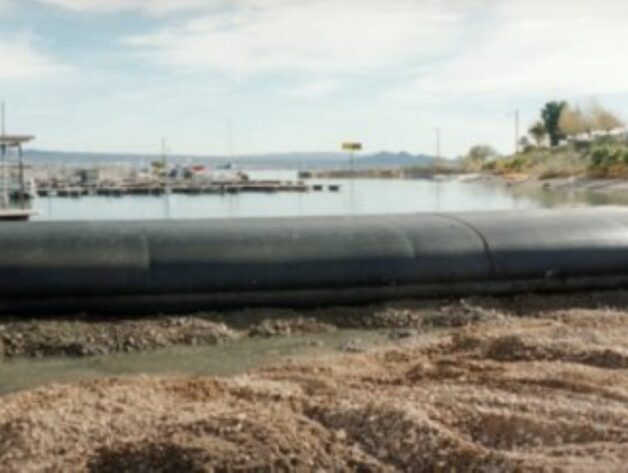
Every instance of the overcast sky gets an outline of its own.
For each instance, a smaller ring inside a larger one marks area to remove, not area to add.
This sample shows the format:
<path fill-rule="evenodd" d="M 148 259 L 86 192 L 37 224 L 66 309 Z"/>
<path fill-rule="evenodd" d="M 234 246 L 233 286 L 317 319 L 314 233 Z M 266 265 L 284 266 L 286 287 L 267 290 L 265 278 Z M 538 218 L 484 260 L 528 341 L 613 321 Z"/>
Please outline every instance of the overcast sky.
<path fill-rule="evenodd" d="M 522 126 L 531 124 L 545 100 L 560 99 L 584 102 L 596 99 L 628 118 L 628 61 L 625 48 L 628 43 L 628 1 L 622 0 L 157 0 L 0 0 L 0 97 L 7 102 L 9 131 L 35 133 L 37 148 L 92 151 L 155 152 L 164 136 L 175 153 L 221 154 L 228 153 L 230 129 L 236 154 L 290 151 L 337 150 L 342 140 L 363 140 L 366 149 L 434 153 L 436 126 L 442 129 L 443 153 L 454 157 L 476 143 L 488 143 L 507 153 L 514 147 L 513 110 L 521 109 Z"/>

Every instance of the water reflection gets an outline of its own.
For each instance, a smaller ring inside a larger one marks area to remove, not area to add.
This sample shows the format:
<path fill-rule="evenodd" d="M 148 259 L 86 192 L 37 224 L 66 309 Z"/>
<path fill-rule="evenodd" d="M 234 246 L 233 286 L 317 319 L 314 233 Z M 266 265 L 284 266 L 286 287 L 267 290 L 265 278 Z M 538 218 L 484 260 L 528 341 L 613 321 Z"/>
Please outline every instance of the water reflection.
<path fill-rule="evenodd" d="M 525 189 L 512 191 L 514 196 L 532 200 L 537 203 L 539 207 L 549 208 L 556 207 L 611 206 L 628 206 L 628 195 L 620 192 L 609 192 L 585 190 L 569 190 L 545 188 L 546 189 L 529 190 Z"/>

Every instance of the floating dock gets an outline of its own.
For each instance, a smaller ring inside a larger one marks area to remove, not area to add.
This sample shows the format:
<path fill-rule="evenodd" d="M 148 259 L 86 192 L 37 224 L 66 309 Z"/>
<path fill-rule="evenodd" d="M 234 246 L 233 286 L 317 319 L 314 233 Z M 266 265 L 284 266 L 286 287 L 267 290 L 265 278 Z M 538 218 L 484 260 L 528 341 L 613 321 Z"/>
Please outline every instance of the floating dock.
<path fill-rule="evenodd" d="M 27 209 L 0 209 L 0 221 L 26 221 L 30 219 L 35 213 L 34 211 Z"/>
<path fill-rule="evenodd" d="M 147 185 L 120 185 L 114 186 L 84 187 L 52 186 L 48 185 L 40 186 L 37 192 L 40 197 L 71 197 L 76 198 L 86 196 L 96 196 L 117 197 L 138 195 L 151 196 L 159 196 L 167 193 L 192 195 L 215 194 L 256 193 L 303 192 L 309 192 L 313 188 L 301 182 L 255 181 L 234 181 L 232 182 L 198 183 L 182 183 Z M 335 192 L 339 191 L 339 186 L 329 186 L 329 190 Z M 315 186 L 317 191 L 322 190 L 322 186 Z"/>

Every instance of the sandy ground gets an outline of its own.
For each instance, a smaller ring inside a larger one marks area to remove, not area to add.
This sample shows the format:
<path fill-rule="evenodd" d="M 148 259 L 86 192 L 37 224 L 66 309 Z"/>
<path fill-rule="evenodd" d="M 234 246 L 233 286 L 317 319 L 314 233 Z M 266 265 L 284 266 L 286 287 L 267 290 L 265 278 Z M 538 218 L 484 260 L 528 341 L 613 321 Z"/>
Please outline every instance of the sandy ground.
<path fill-rule="evenodd" d="M 0 398 L 0 470 L 9 472 L 38 471 L 90 471 L 94 472 L 147 471 L 624 471 L 628 458 L 628 310 L 626 293 L 616 292 L 576 296 L 532 297 L 441 303 L 450 310 L 489 314 L 449 330 L 396 343 L 373 352 L 287 362 L 233 378 L 121 378 L 51 386 Z M 406 308 L 408 319 L 414 311 Z"/>

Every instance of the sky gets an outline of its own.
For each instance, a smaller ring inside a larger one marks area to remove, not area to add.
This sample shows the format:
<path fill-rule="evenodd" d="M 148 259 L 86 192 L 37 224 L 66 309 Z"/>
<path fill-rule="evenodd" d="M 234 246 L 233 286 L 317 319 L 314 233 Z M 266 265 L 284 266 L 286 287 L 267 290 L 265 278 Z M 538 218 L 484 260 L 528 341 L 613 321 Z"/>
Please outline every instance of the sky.
<path fill-rule="evenodd" d="M 624 47 L 628 42 L 628 2 L 622 0 L 71 0 L 0 0 L 0 99 L 7 103 L 7 131 L 35 133 L 35 148 L 55 150 L 145 153 L 158 152 L 164 137 L 172 153 L 213 155 L 338 150 L 342 141 L 360 141 L 370 153 L 382 150 L 434 154 L 436 150 L 436 129 L 440 129 L 443 156 L 453 157 L 464 154 L 472 144 L 490 144 L 503 154 L 513 151 L 515 139 L 514 110 L 520 111 L 522 131 L 533 123 L 545 101 L 559 99 L 582 103 L 597 101 L 628 119 L 628 64 Z"/>

